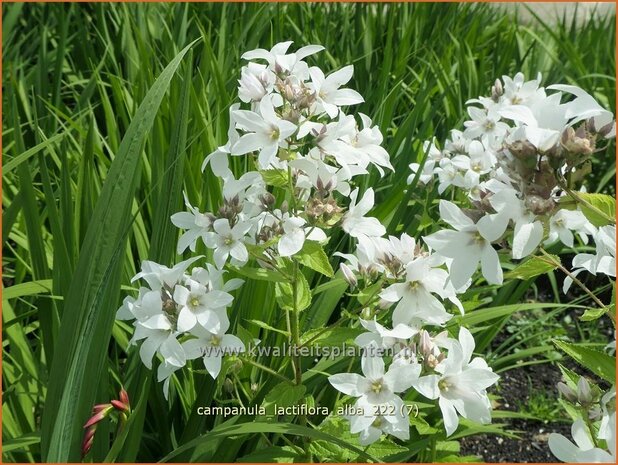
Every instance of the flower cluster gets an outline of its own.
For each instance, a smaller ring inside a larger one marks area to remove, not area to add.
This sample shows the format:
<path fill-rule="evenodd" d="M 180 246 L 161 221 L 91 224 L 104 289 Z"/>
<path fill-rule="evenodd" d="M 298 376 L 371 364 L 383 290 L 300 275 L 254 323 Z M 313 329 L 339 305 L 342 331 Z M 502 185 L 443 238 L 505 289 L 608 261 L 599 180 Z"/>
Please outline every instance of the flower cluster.
<path fill-rule="evenodd" d="M 589 236 L 605 235 L 593 226 L 578 207 L 569 209 L 565 194 L 578 195 L 572 189 L 590 169 L 590 160 L 604 139 L 615 137 L 615 125 L 612 114 L 600 106 L 592 96 L 575 86 L 559 85 L 540 87 L 540 77 L 526 82 L 520 72 L 514 78 L 504 77 L 493 85 L 491 95 L 469 101 L 468 112 L 470 119 L 464 123 L 464 131 L 454 130 L 441 151 L 432 140 L 424 143 L 426 155 L 423 165 L 412 163 L 409 184 L 415 179 L 425 184 L 437 177 L 439 194 L 452 185 L 466 191 L 471 204 L 471 209 L 461 210 L 446 201 L 440 201 L 441 218 L 456 230 L 439 231 L 426 238 L 426 243 L 450 260 L 449 267 L 455 287 L 462 285 L 472 277 L 480 261 L 482 274 L 489 283 L 500 284 L 503 279 L 498 257 L 493 250 L 493 244 L 511 250 L 512 259 L 521 259 L 531 254 L 544 241 L 549 244 L 559 240 L 568 247 L 574 246 L 574 232 L 586 244 Z M 615 250 L 615 237 L 612 246 L 600 251 L 605 254 L 592 264 L 584 257 L 577 266 L 588 269 L 599 261 L 605 263 L 609 250 Z M 592 272 L 604 272 L 608 269 L 603 265 Z"/>
<path fill-rule="evenodd" d="M 145 365 L 151 369 L 154 354 L 160 354 L 162 361 L 158 369 L 158 380 L 165 380 L 164 391 L 168 392 L 170 376 L 190 360 L 201 356 L 209 373 L 216 379 L 221 367 L 221 353 L 244 350 L 242 342 L 234 336 L 226 334 L 230 324 L 225 310 L 234 301 L 229 292 L 243 284 L 239 279 L 223 282 L 224 266 L 243 267 L 252 256 L 259 266 L 282 273 L 291 258 L 300 253 L 307 240 L 322 244 L 328 240 L 327 231 L 338 226 L 354 238 L 368 238 L 385 234 L 385 229 L 377 219 L 365 216 L 374 207 L 374 192 L 370 187 L 362 194 L 353 184 L 353 178 L 367 173 L 370 166 L 374 166 L 384 175 L 384 169 L 392 169 L 387 151 L 381 147 L 383 136 L 367 116 L 360 114 L 360 125 L 356 118 L 343 112 L 342 107 L 362 103 L 363 99 L 357 91 L 343 87 L 352 79 L 353 67 L 348 65 L 328 75 L 317 67 L 310 67 L 304 59 L 322 50 L 323 46 L 309 45 L 290 54 L 291 41 L 275 45 L 270 51 L 259 49 L 245 53 L 242 57 L 250 62 L 241 69 L 238 91 L 240 102 L 230 106 L 228 141 L 205 158 L 202 169 L 209 167 L 222 182 L 223 203 L 215 212 L 202 212 L 185 197 L 186 211 L 172 215 L 171 222 L 183 231 L 177 245 L 177 252 L 195 251 L 199 241 L 212 250 L 214 266 L 208 263 L 206 268 L 194 268 L 189 275 L 186 270 L 198 258 L 193 258 L 170 268 L 146 261 L 134 281 L 142 277 L 149 286 L 140 288 L 138 298 L 127 297 L 118 314 L 119 319 L 134 320 L 135 332 L 131 342 L 141 341 L 140 354 Z M 236 177 L 230 166 L 230 156 L 248 156 L 256 168 Z M 204 351 L 209 346 L 218 346 L 221 352 Z M 273 193 L 278 188 L 279 199 Z"/>
<path fill-rule="evenodd" d="M 447 435 L 453 434 L 459 423 L 459 415 L 480 423 L 489 423 L 491 419 L 491 406 L 485 390 L 499 379 L 481 357 L 471 359 L 475 345 L 474 338 L 466 328 L 460 328 L 459 339 L 450 338 L 447 331 L 432 333 L 432 328 L 443 326 L 453 315 L 446 310 L 445 305 L 457 307 L 463 314 L 463 309 L 445 266 L 446 259 L 438 254 L 428 252 L 411 237 L 404 233 L 399 237 L 387 237 L 361 238 L 354 255 L 339 254 L 348 261 L 340 266 L 349 283 L 362 289 L 364 307 L 359 322 L 367 331 L 358 336 L 354 342 L 366 350 L 362 362 L 363 377 L 357 374 L 342 373 L 331 376 L 328 381 L 342 393 L 358 398 L 354 410 L 362 413 L 349 417 L 352 433 L 360 433 L 360 443 L 366 445 L 378 440 L 383 432 L 402 439 L 409 439 L 409 419 L 405 409 L 400 408 L 403 401 L 397 394 L 413 389 L 427 398 L 437 400 L 443 415 Z M 379 350 L 393 354 L 389 370 L 384 372 L 385 364 Z M 385 326 L 389 321 L 393 325 L 391 330 Z"/>
<path fill-rule="evenodd" d="M 374 192 L 370 188 L 360 197 L 358 188 L 351 187 L 352 178 L 367 173 L 368 165 L 375 165 L 382 174 L 384 168 L 391 169 L 388 153 L 381 147 L 382 135 L 367 116 L 360 114 L 362 126 L 351 116 L 344 113 L 340 107 L 362 103 L 363 99 L 356 91 L 342 87 L 352 79 L 353 66 L 347 66 L 326 76 L 319 67 L 310 67 L 303 59 L 324 49 L 316 45 L 303 47 L 294 53 L 288 53 L 291 42 L 276 44 L 270 51 L 260 49 L 242 54 L 244 59 L 264 62 L 251 61 L 242 68 L 238 91 L 240 100 L 251 108 L 242 110 L 240 104 L 231 105 L 228 141 L 205 159 L 203 169 L 210 164 L 213 173 L 223 181 L 224 204 L 215 213 L 202 213 L 187 202 L 190 211 L 176 214 L 172 218 L 173 223 L 186 231 L 177 245 L 179 254 L 187 248 L 194 250 L 198 239 L 214 251 L 214 262 L 220 269 L 230 256 L 232 265 L 243 265 L 248 259 L 247 245 L 265 245 L 268 249 L 261 258 L 272 263 L 278 257 L 291 257 L 301 250 L 306 239 L 323 243 L 327 238 L 325 231 L 337 225 L 353 236 L 380 236 L 386 231 L 376 219 L 364 217 L 374 204 Z M 254 154 L 257 171 L 251 171 L 236 179 L 229 167 L 229 156 L 239 156 Z M 290 188 L 292 197 L 279 200 L 268 190 L 268 186 Z M 351 201 L 347 206 L 340 202 L 346 197 Z"/>
<path fill-rule="evenodd" d="M 233 298 L 230 292 L 241 286 L 243 281 L 239 279 L 231 279 L 224 283 L 224 272 L 209 264 L 205 268 L 193 267 L 189 275 L 186 268 L 202 257 L 198 256 L 180 263 L 171 268 L 149 261 L 143 261 L 141 272 L 134 277 L 133 281 L 143 279 L 148 286 L 140 286 L 138 298 L 127 296 L 117 314 L 117 320 L 133 320 L 134 332 L 130 345 L 141 341 L 139 354 L 144 365 L 151 370 L 153 357 L 157 354 L 161 356 L 162 362 L 158 368 L 158 381 L 164 381 L 163 389 L 167 398 L 171 374 L 186 365 L 187 360 L 202 358 L 206 369 L 213 378 L 217 377 L 221 368 L 222 356 L 226 354 L 236 354 L 244 351 L 244 344 L 235 336 L 226 333 L 230 325 L 226 309 L 232 304 Z M 207 346 L 218 350 L 204 350 Z"/>

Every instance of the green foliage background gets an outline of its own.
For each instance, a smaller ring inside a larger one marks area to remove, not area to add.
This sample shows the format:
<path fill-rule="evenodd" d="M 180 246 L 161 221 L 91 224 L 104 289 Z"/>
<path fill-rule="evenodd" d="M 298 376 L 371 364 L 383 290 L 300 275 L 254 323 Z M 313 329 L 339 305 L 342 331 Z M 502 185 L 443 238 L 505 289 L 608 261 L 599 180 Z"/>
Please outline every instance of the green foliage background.
<path fill-rule="evenodd" d="M 168 404 L 151 373 L 142 366 L 135 349 L 127 351 L 130 327 L 112 321 L 122 295 L 143 259 L 150 258 L 169 265 L 182 258 L 175 255 L 177 233 L 168 216 L 182 209 L 182 190 L 202 211 L 215 209 L 221 198 L 219 180 L 199 170 L 204 156 L 226 141 L 227 108 L 234 100 L 242 52 L 291 39 L 296 45 L 323 44 L 327 51 L 308 61 L 330 71 L 352 62 L 356 71 L 351 85 L 367 100 L 355 109 L 371 116 L 383 131 L 395 172 L 380 180 L 376 171 L 362 181 L 377 191 L 375 214 L 393 233 L 407 232 L 417 238 L 438 228 L 437 193 L 433 187 L 406 186 L 409 163 L 423 159 L 422 141 L 435 136 L 440 140 L 464 121 L 464 101 L 487 93 L 495 78 L 522 70 L 528 78 L 542 72 L 543 82 L 577 84 L 615 113 L 615 15 L 579 27 L 570 22 L 521 24 L 486 5 L 461 4 L 3 4 L 3 213 L 2 217 L 3 271 L 3 461 L 78 461 L 82 427 L 93 404 L 114 398 L 121 383 L 127 387 L 135 410 L 126 433 L 109 449 L 112 425 L 100 426 L 91 459 L 126 461 L 191 460 L 196 461 L 268 460 L 274 457 L 250 455 L 267 444 L 328 434 L 343 435 L 335 430 L 314 432 L 288 423 L 248 424 L 251 418 L 220 418 L 197 416 L 196 407 L 227 398 L 221 379 L 217 386 L 198 366 L 179 375 Z M 479 286 L 465 298 L 469 316 L 456 318 L 474 329 L 482 353 L 514 312 L 532 310 L 563 311 L 575 302 L 561 303 L 555 276 L 551 275 L 552 303 L 519 303 L 523 296 L 536 291 L 534 280 L 510 280 L 501 289 Z M 248 280 L 238 294 L 230 314 L 236 331 L 274 345 L 284 341 L 283 335 L 248 322 L 256 319 L 283 328 L 275 303 L 273 282 Z M 303 313 L 301 322 L 306 332 L 337 320 L 349 303 L 342 280 L 306 275 L 315 290 L 312 306 Z M 305 375 L 306 396 L 331 407 L 337 399 L 320 372 L 345 371 L 351 362 L 345 359 L 319 363 Z M 614 144 L 595 157 L 587 188 L 591 191 L 615 194 Z M 247 366 L 230 378 L 243 390 L 252 390 L 253 401 L 259 405 L 278 382 Z M 513 355 L 507 348 L 489 360 L 497 370 L 508 370 L 518 362 L 540 363 L 551 349 L 549 342 Z M 408 445 L 369 453 L 382 460 L 423 460 L 415 435 Z M 314 459 L 367 459 L 342 447 L 319 450 Z M 329 256 L 336 250 L 349 251 L 352 245 L 342 236 L 331 241 Z M 290 370 L 278 358 L 257 360 L 274 371 Z M 251 168 L 243 156 L 233 159 L 237 174 Z M 288 461 L 299 457 L 293 446 L 288 452 Z M 447 457 L 453 452 L 447 448 L 436 457 Z M 190 51 L 184 48 L 197 39 Z"/>

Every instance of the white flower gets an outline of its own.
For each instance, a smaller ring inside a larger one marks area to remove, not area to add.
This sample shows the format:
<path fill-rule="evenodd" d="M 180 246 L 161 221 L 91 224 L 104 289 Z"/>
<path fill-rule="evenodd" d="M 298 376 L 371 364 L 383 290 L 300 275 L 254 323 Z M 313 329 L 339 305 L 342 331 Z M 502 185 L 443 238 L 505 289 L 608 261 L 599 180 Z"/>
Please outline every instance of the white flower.
<path fill-rule="evenodd" d="M 465 129 L 464 136 L 471 139 L 478 138 L 487 146 L 492 147 L 506 135 L 508 129 L 508 125 L 502 121 L 499 114 L 491 110 L 481 109 L 470 105 L 467 109 L 469 115 L 472 119 L 468 121 L 464 122 Z"/>
<path fill-rule="evenodd" d="M 400 237 L 398 238 L 394 236 L 389 236 L 388 240 L 385 244 L 387 253 L 401 262 L 404 267 L 413 260 L 415 259 L 418 252 L 415 239 L 406 233 L 402 233 Z"/>
<path fill-rule="evenodd" d="M 204 285 L 192 280 L 188 280 L 187 286 L 176 285 L 173 297 L 175 302 L 179 305 L 180 309 L 178 314 L 177 327 L 178 331 L 183 332 L 189 331 L 198 323 L 205 329 L 220 328 L 222 320 L 228 319 L 224 309 L 231 304 L 233 300 L 232 296 L 226 292 L 215 290 L 209 291 Z"/>
<path fill-rule="evenodd" d="M 233 114 L 238 128 L 248 131 L 231 147 L 231 154 L 240 155 L 259 150 L 258 161 L 261 169 L 267 169 L 274 163 L 280 146 L 285 146 L 287 138 L 291 136 L 297 129 L 296 125 L 286 120 L 282 119 L 275 113 L 272 101 L 269 96 L 265 96 L 259 103 L 260 114 L 246 110 L 236 110 Z"/>
<path fill-rule="evenodd" d="M 349 82 L 353 75 L 354 68 L 353 65 L 349 65 L 325 77 L 320 68 L 316 67 L 308 68 L 316 95 L 316 101 L 318 105 L 318 111 L 324 110 L 331 118 L 335 118 L 339 111 L 339 106 L 352 105 L 364 102 L 364 100 L 359 93 L 351 89 L 338 89 L 343 85 Z"/>
<path fill-rule="evenodd" d="M 470 180 L 466 184 L 474 186 L 479 184 L 481 175 L 489 173 L 495 164 L 496 158 L 489 150 L 486 150 L 482 143 L 476 140 L 474 140 L 469 143 L 468 155 L 457 155 L 452 158 L 452 163 L 455 167 L 464 172 L 463 177 Z"/>
<path fill-rule="evenodd" d="M 447 357 L 434 368 L 440 374 L 421 377 L 413 383 L 413 387 L 424 396 L 430 399 L 439 399 L 439 406 L 442 412 L 447 436 L 453 435 L 459 423 L 458 413 L 463 417 L 479 423 L 489 423 L 491 419 L 491 406 L 485 390 L 499 379 L 481 358 L 470 359 L 475 346 L 474 339 L 467 329 L 461 327 L 458 341 L 450 340 Z"/>
<path fill-rule="evenodd" d="M 418 329 L 412 327 L 404 324 L 398 324 L 391 330 L 389 330 L 375 320 L 368 320 L 360 319 L 361 324 L 368 332 L 363 333 L 356 337 L 354 342 L 361 347 L 367 347 L 373 344 L 379 348 L 384 349 L 389 349 L 400 343 L 404 343 L 413 336 L 418 333 Z"/>
<path fill-rule="evenodd" d="M 396 398 L 398 393 L 403 392 L 410 388 L 415 380 L 418 379 L 421 369 L 420 365 L 414 364 L 391 367 L 386 373 L 383 359 L 374 354 L 369 356 L 369 352 L 377 352 L 377 346 L 371 344 L 364 353 L 361 359 L 361 366 L 364 376 L 354 373 L 342 373 L 331 375 L 328 379 L 331 385 L 341 392 L 348 395 L 361 398 L 373 405 L 383 404 Z"/>
<path fill-rule="evenodd" d="M 394 171 L 389 159 L 389 154 L 381 145 L 383 141 L 383 137 L 377 125 L 373 126 L 370 118 L 362 113 L 358 113 L 363 123 L 363 129 L 355 131 L 353 138 L 350 133 L 339 138 L 350 145 L 350 155 L 356 157 L 360 160 L 365 160 L 360 165 L 365 169 L 369 163 L 375 165 L 382 177 L 384 174 L 383 167 Z"/>
<path fill-rule="evenodd" d="M 364 413 L 361 415 L 352 415 L 346 416 L 350 423 L 350 430 L 352 434 L 360 433 L 359 439 L 359 443 L 364 446 L 370 445 L 379 439 L 383 433 L 392 435 L 403 441 L 407 441 L 410 437 L 409 432 L 409 416 L 405 414 L 405 407 L 402 400 L 397 396 L 391 400 L 379 406 L 379 408 L 371 404 L 364 398 L 359 398 L 354 405 L 355 409 Z"/>
<path fill-rule="evenodd" d="M 490 243 L 496 240 L 501 236 L 503 231 L 496 227 L 487 216 L 480 219 L 476 224 L 453 203 L 445 200 L 440 200 L 440 215 L 443 220 L 452 226 L 455 230 L 443 230 L 423 238 L 426 243 L 444 257 L 452 259 L 450 266 L 450 277 L 453 284 L 456 289 L 463 287 L 473 275 L 480 261 L 483 275 L 490 284 L 501 284 L 503 280 L 503 275 L 498 255 Z"/>
<path fill-rule="evenodd" d="M 182 346 L 186 354 L 187 359 L 191 360 L 196 359 L 201 357 L 206 369 L 215 380 L 219 374 L 221 369 L 222 359 L 223 355 L 236 355 L 245 351 L 245 347 L 242 341 L 236 336 L 229 334 L 225 334 L 229 328 L 229 321 L 225 320 L 221 325 L 218 330 L 209 331 L 199 326 L 195 326 L 191 332 L 196 338 L 183 343 Z"/>
<path fill-rule="evenodd" d="M 582 253 L 575 255 L 572 262 L 573 269 L 572 273 L 575 277 L 583 271 L 587 271 L 592 274 L 602 273 L 612 277 L 616 277 L 616 261 L 615 257 L 616 247 L 616 230 L 614 225 L 600 227 L 594 235 L 596 250 L 596 254 Z M 567 276 L 564 281 L 563 288 L 563 292 L 567 293 L 573 281 L 571 277 Z"/>
<path fill-rule="evenodd" d="M 231 228 L 228 219 L 218 219 L 213 224 L 214 232 L 206 233 L 204 237 L 205 242 L 208 247 L 214 249 L 214 260 L 217 267 L 221 269 L 224 265 L 230 255 L 236 262 L 232 264 L 245 264 L 248 260 L 248 252 L 243 242 L 245 235 L 253 225 L 248 222 L 238 222 Z"/>
<path fill-rule="evenodd" d="M 185 194 L 185 204 L 190 212 L 179 212 L 172 215 L 171 218 L 172 223 L 177 227 L 185 230 L 178 242 L 177 248 L 177 252 L 180 256 L 188 247 L 194 253 L 198 238 L 202 237 L 211 229 L 214 216 L 207 213 L 201 213 L 197 208 L 192 206 Z"/>
<path fill-rule="evenodd" d="M 607 441 L 609 452 L 605 450 L 595 447 L 587 427 L 583 420 L 579 417 L 572 425 L 571 432 L 575 445 L 563 435 L 555 433 L 551 433 L 549 437 L 548 444 L 551 451 L 560 461 L 570 463 L 616 463 L 616 445 L 615 422 L 615 414 L 614 412 L 612 424 L 614 425 L 613 434 Z"/>
<path fill-rule="evenodd" d="M 561 91 L 569 93 L 577 97 L 562 105 L 566 110 L 566 117 L 570 119 L 569 125 L 573 125 L 580 121 L 587 119 L 592 118 L 594 122 L 594 126 L 599 129 L 608 124 L 612 124 L 612 128 L 606 138 L 611 138 L 615 137 L 615 123 L 613 120 L 613 114 L 602 107 L 599 104 L 594 98 L 582 89 L 576 86 L 568 85 L 550 85 L 548 89 Z"/>
<path fill-rule="evenodd" d="M 343 218 L 342 227 L 350 236 L 358 238 L 360 236 L 383 236 L 386 232 L 385 227 L 375 218 L 366 218 L 364 215 L 368 213 L 374 206 L 374 192 L 372 188 L 366 190 L 361 200 L 357 204 L 356 202 L 359 191 L 357 187 L 350 194 L 350 205 L 346 213 Z"/>
<path fill-rule="evenodd" d="M 430 182 L 434 175 L 435 164 L 440 162 L 444 155 L 436 146 L 434 141 L 425 141 L 423 144 L 423 151 L 426 155 L 421 174 L 420 174 L 419 181 L 423 184 Z M 412 173 L 407 179 L 407 184 L 411 184 L 420 168 L 420 163 L 410 163 L 409 167 Z"/>
<path fill-rule="evenodd" d="M 152 369 L 152 359 L 156 352 L 159 352 L 165 361 L 169 364 L 179 367 L 185 366 L 186 361 L 186 356 L 180 344 L 177 340 L 178 334 L 174 329 L 168 318 L 164 314 L 159 314 L 143 322 L 135 322 L 135 331 L 130 343 L 133 344 L 137 341 L 143 340 L 139 351 L 141 360 L 148 369 Z"/>
<path fill-rule="evenodd" d="M 179 282 L 185 271 L 192 263 L 203 257 L 204 256 L 196 256 L 181 262 L 170 268 L 151 261 L 143 261 L 141 271 L 133 277 L 131 281 L 132 283 L 140 279 L 144 279 L 148 284 L 152 290 L 158 290 L 162 288 L 172 289 L 178 281 Z"/>
<path fill-rule="evenodd" d="M 273 72 L 267 69 L 265 65 L 250 63 L 241 69 L 241 79 L 237 81 L 239 82 L 238 95 L 240 100 L 246 103 L 252 101 L 257 102 L 261 100 L 264 96 L 272 91 L 275 81 L 275 76 Z"/>
<path fill-rule="evenodd" d="M 448 277 L 447 270 L 432 267 L 433 257 L 418 257 L 406 266 L 406 282 L 393 284 L 381 292 L 380 297 L 389 302 L 399 302 L 393 313 L 393 324 L 411 324 L 419 320 L 432 324 L 442 325 L 453 316 L 445 311 L 444 305 L 432 294 L 444 295 Z"/>
<path fill-rule="evenodd" d="M 539 88 L 541 77 L 540 72 L 535 80 L 525 81 L 524 73 L 518 72 L 512 79 L 508 76 L 503 76 L 504 86 L 504 103 L 508 105 L 525 105 L 529 106 L 534 103 L 545 98 L 545 92 L 543 88 Z"/>
<path fill-rule="evenodd" d="M 283 220 L 283 227 L 284 233 L 281 237 L 278 243 L 278 251 L 281 257 L 289 257 L 299 252 L 302 248 L 306 239 L 314 240 L 319 242 L 325 240 L 326 236 L 320 228 L 304 227 L 306 221 L 299 217 L 286 216 Z"/>
<path fill-rule="evenodd" d="M 236 144 L 240 136 L 236 130 L 236 124 L 234 118 L 234 112 L 240 109 L 240 104 L 234 102 L 229 109 L 229 116 L 228 139 L 227 143 L 223 146 L 218 147 L 215 151 L 208 155 L 204 160 L 201 167 L 202 173 L 209 163 L 215 175 L 223 179 L 233 178 L 233 174 L 229 168 L 227 157 L 227 154 L 231 154 L 231 147 Z"/>
<path fill-rule="evenodd" d="M 324 49 L 324 47 L 319 45 L 311 45 L 305 46 L 299 49 L 294 53 L 286 53 L 293 42 L 288 41 L 274 45 L 270 51 L 263 49 L 256 49 L 245 53 L 240 57 L 247 60 L 262 59 L 267 61 L 271 70 L 276 73 L 283 71 L 290 73 L 295 73 L 303 77 L 306 70 L 306 63 L 300 61 L 306 57 L 316 53 Z"/>
<path fill-rule="evenodd" d="M 500 183 L 493 183 L 491 189 L 498 190 L 489 199 L 491 205 L 497 213 L 485 216 L 483 220 L 492 225 L 493 228 L 502 235 L 506 229 L 510 221 L 514 222 L 514 227 L 512 249 L 512 257 L 516 259 L 520 259 L 525 257 L 532 253 L 540 243 L 543 237 L 543 226 L 541 222 L 535 219 L 535 216 L 527 210 L 524 203 L 518 196 L 516 191 L 510 187 L 504 188 L 495 186 L 501 186 Z"/>
<path fill-rule="evenodd" d="M 573 210 L 561 209 L 551 217 L 549 223 L 550 231 L 545 243 L 550 244 L 559 239 L 564 244 L 572 248 L 574 244 L 574 236 L 571 230 L 582 231 L 590 224 L 582 212 L 578 210 Z"/>

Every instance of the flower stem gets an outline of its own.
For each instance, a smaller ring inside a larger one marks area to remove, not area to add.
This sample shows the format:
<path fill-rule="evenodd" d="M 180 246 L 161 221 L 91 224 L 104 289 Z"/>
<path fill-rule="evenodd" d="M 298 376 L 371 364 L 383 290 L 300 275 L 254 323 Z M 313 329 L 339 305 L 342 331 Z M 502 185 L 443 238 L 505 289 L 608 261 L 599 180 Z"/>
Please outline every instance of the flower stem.
<path fill-rule="evenodd" d="M 288 383 L 294 384 L 293 380 L 286 377 L 268 367 L 248 358 L 243 358 L 243 361 L 274 376 L 279 379 Z"/>
<path fill-rule="evenodd" d="M 601 309 L 605 310 L 606 313 L 613 322 L 615 328 L 616 321 L 616 317 L 600 299 L 582 282 L 572 273 L 563 266 L 560 262 L 556 260 L 548 253 L 542 248 L 540 248 L 540 251 L 549 262 L 558 268 L 564 273 L 592 299 Z"/>

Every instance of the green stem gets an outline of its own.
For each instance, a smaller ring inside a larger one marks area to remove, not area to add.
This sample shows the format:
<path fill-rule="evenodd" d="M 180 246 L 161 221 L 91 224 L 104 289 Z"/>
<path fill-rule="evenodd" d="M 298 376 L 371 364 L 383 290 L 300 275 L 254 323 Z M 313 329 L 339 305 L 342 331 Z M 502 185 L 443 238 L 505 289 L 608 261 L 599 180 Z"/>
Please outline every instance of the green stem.
<path fill-rule="evenodd" d="M 616 317 L 598 297 L 582 282 L 572 273 L 563 266 L 560 262 L 556 260 L 542 248 L 540 248 L 540 251 L 549 262 L 558 268 L 564 273 L 592 299 L 601 309 L 605 310 L 606 313 L 615 325 L 616 321 Z"/>
<path fill-rule="evenodd" d="M 243 361 L 274 376 L 279 379 L 288 383 L 293 384 L 295 383 L 290 379 L 278 373 L 270 368 L 263 365 L 258 362 L 254 361 L 249 358 L 243 358 Z"/>

